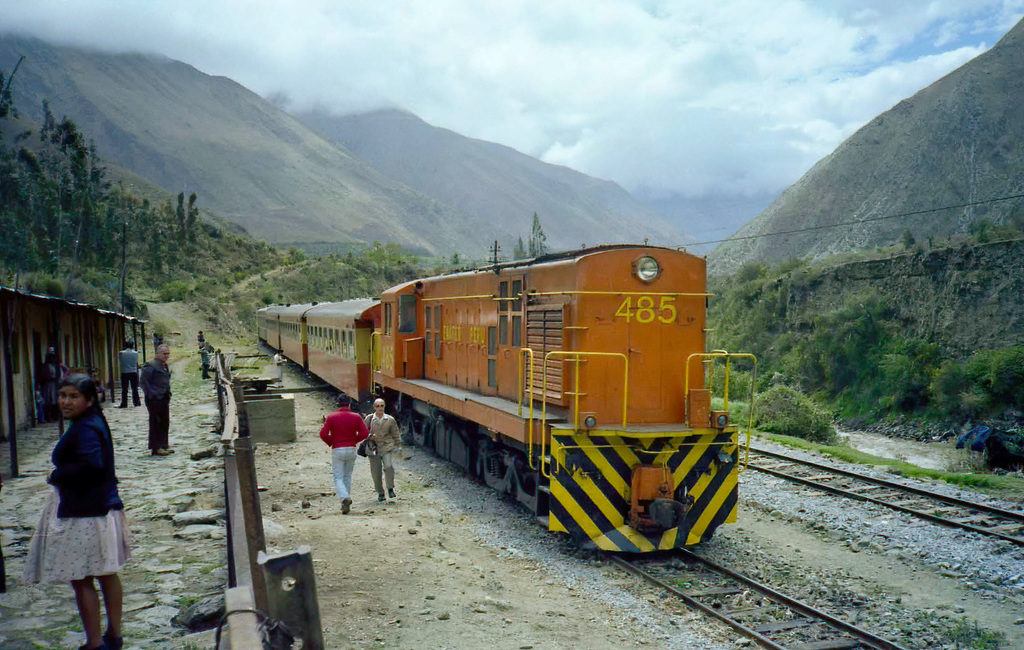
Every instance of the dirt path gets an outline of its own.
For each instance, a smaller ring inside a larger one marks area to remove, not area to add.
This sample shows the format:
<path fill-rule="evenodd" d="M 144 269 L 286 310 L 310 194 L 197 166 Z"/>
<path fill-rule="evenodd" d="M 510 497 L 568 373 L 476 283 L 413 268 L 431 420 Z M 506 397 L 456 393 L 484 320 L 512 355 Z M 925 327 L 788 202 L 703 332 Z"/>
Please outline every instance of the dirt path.
<path fill-rule="evenodd" d="M 378 505 L 365 458 L 357 461 L 353 482 L 353 510 L 344 516 L 332 487 L 329 453 L 317 435 L 329 402 L 322 396 L 298 394 L 296 398 L 298 441 L 291 444 L 258 446 L 257 458 L 263 513 L 270 522 L 267 545 L 281 552 L 309 544 L 316 564 L 320 608 L 327 648 L 592 648 L 653 647 L 706 648 L 718 645 L 680 628 L 692 615 L 664 615 L 629 593 L 607 585 L 596 595 L 592 585 L 607 582 L 607 574 L 584 559 L 576 558 L 560 538 L 542 531 L 521 509 L 464 477 L 461 472 L 421 451 L 406 450 L 408 457 L 398 464 L 395 501 Z M 286 385 L 302 381 L 292 365 L 285 373 Z"/>
<path fill-rule="evenodd" d="M 358 459 L 353 479 L 353 510 L 342 516 L 331 478 L 330 453 L 318 435 L 325 414 L 333 407 L 327 394 L 295 394 L 297 442 L 256 445 L 256 459 L 269 553 L 285 552 L 309 545 L 315 564 L 322 624 L 327 648 L 588 648 L 596 650 L 641 647 L 700 649 L 726 647 L 686 629 L 689 622 L 701 620 L 687 611 L 668 613 L 607 581 L 618 572 L 591 564 L 589 556 L 579 557 L 563 538 L 546 533 L 517 505 L 505 501 L 448 464 L 417 450 L 407 448 L 396 473 L 397 500 L 378 505 L 366 459 Z M 257 352 L 256 341 L 230 340 L 208 325 L 202 315 L 179 303 L 150 305 L 151 318 L 171 325 L 172 363 L 194 352 L 195 334 L 202 328 L 215 345 L 244 354 Z M 284 369 L 285 386 L 309 385 L 309 378 L 292 364 Z M 711 624 L 710 638 L 731 639 L 733 635 Z"/>

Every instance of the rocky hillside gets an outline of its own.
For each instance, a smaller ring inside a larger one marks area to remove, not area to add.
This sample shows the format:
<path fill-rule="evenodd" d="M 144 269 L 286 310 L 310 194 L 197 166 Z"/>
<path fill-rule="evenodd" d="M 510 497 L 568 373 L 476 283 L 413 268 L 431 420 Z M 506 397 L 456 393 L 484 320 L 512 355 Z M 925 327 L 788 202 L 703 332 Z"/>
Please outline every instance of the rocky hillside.
<path fill-rule="evenodd" d="M 553 248 L 650 238 L 662 244 L 683 243 L 680 233 L 631 199 L 621 187 L 532 159 L 512 150 L 430 127 L 412 116 L 402 114 L 408 127 L 363 120 L 357 129 L 366 131 L 351 139 L 365 155 L 374 156 L 372 167 L 341 144 L 342 138 L 328 139 L 276 106 L 229 79 L 210 76 L 183 63 L 147 54 L 119 54 L 51 45 L 35 39 L 0 34 L 0 69 L 10 72 L 23 54 L 26 58 L 13 81 L 13 98 L 26 121 L 41 123 L 44 99 L 57 119 L 68 115 L 94 143 L 114 176 L 136 186 L 152 183 L 171 194 L 198 192 L 199 205 L 240 225 L 253 235 L 277 243 L 343 243 L 396 242 L 420 253 L 461 254 L 481 258 L 496 237 L 509 252 L 518 234 L 528 234 L 533 212 L 538 212 Z M 409 170 L 429 169 L 430 174 L 408 174 Z M 380 154 L 396 154 L 389 165 Z"/>
<path fill-rule="evenodd" d="M 1024 199 L 970 204 L 1024 193 L 1024 159 L 1020 155 L 1020 145 L 1024 140 L 1024 21 L 1020 22 L 990 50 L 871 121 L 820 162 L 759 215 L 736 233 L 737 241 L 722 244 L 710 255 L 712 272 L 726 273 L 749 261 L 780 261 L 795 257 L 817 257 L 837 252 L 868 249 L 896 242 L 909 230 L 913 238 L 939 240 L 968 231 L 975 222 L 986 219 L 996 224 L 1024 216 Z M 788 233 L 779 236 L 757 237 L 766 233 Z"/>
<path fill-rule="evenodd" d="M 300 113 L 297 117 L 384 174 L 466 215 L 487 215 L 493 237 L 504 243 L 514 242 L 518 236 L 528 237 L 534 211 L 540 216 L 550 246 L 561 249 L 650 238 L 653 244 L 672 245 L 687 243 L 681 234 L 654 211 L 639 204 L 620 185 L 590 177 L 568 168 L 545 163 L 499 144 L 468 138 L 451 131 L 429 125 L 411 113 L 393 110 L 338 117 L 322 112 Z"/>
<path fill-rule="evenodd" d="M 200 205 L 238 223 L 254 235 L 273 241 L 371 241 L 385 238 L 438 251 L 481 243 L 468 236 L 459 217 L 450 209 L 379 174 L 336 145 L 326 141 L 286 113 L 229 79 L 209 76 L 185 64 L 160 57 L 137 54 L 113 54 L 47 45 L 40 40 L 0 37 L 0 68 L 11 70 L 20 55 L 26 58 L 12 84 L 15 102 L 24 117 L 40 122 L 45 99 L 56 117 L 70 116 L 96 145 L 103 158 L 150 181 L 172 193 L 197 191 Z"/>
<path fill-rule="evenodd" d="M 782 329 L 800 330 L 813 321 L 816 315 L 828 313 L 849 296 L 874 294 L 889 297 L 907 338 L 933 342 L 957 358 L 978 350 L 1024 344 L 1024 240 L 956 246 L 924 251 L 919 250 L 884 258 L 799 269 L 781 281 L 788 295 L 787 306 L 782 317 L 790 323 Z"/>

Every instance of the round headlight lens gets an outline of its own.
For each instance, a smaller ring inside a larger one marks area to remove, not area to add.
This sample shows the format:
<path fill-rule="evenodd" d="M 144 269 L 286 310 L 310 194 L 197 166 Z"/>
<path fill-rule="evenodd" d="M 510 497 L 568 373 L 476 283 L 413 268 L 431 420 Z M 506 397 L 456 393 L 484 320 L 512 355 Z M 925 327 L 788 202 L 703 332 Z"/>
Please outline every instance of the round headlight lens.
<path fill-rule="evenodd" d="M 591 429 L 596 427 L 597 423 L 596 419 L 593 415 L 589 415 L 584 419 L 584 424 L 587 429 Z"/>
<path fill-rule="evenodd" d="M 638 259 L 634 266 L 635 274 L 641 281 L 649 283 L 657 278 L 661 270 L 657 261 L 653 257 L 645 256 Z"/>

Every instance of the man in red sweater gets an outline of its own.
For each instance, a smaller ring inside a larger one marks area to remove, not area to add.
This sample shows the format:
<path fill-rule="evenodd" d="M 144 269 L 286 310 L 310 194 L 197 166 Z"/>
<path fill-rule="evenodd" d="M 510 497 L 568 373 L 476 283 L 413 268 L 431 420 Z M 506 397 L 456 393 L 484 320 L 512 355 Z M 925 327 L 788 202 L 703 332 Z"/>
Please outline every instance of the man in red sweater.
<path fill-rule="evenodd" d="M 350 400 L 346 395 L 340 395 L 338 399 L 339 410 L 328 415 L 320 432 L 321 439 L 332 448 L 332 471 L 337 495 L 341 501 L 343 514 L 348 514 L 351 506 L 351 479 L 356 457 L 356 445 L 370 435 L 360 414 L 350 410 Z"/>

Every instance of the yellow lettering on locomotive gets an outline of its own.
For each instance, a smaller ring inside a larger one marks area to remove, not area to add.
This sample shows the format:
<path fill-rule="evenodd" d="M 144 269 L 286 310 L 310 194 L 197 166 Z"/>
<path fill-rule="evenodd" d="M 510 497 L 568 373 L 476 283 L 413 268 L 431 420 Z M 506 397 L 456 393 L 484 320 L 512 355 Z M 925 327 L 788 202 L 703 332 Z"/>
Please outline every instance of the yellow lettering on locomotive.
<path fill-rule="evenodd" d="M 443 328 L 443 340 L 446 342 L 461 342 L 461 327 L 458 325 L 445 325 Z"/>
<path fill-rule="evenodd" d="M 389 370 L 394 371 L 394 364 L 395 354 L 393 345 L 388 345 L 383 348 L 382 358 L 383 356 L 382 367 Z"/>
<path fill-rule="evenodd" d="M 624 318 L 628 324 L 633 320 L 645 324 L 657 321 L 667 324 L 676 323 L 677 313 L 674 296 L 666 296 L 638 295 L 634 300 L 634 296 L 627 296 L 623 300 L 613 316 Z"/>
<path fill-rule="evenodd" d="M 469 331 L 469 342 L 475 344 L 482 345 L 486 345 L 486 328 L 479 326 L 470 326 Z"/>

